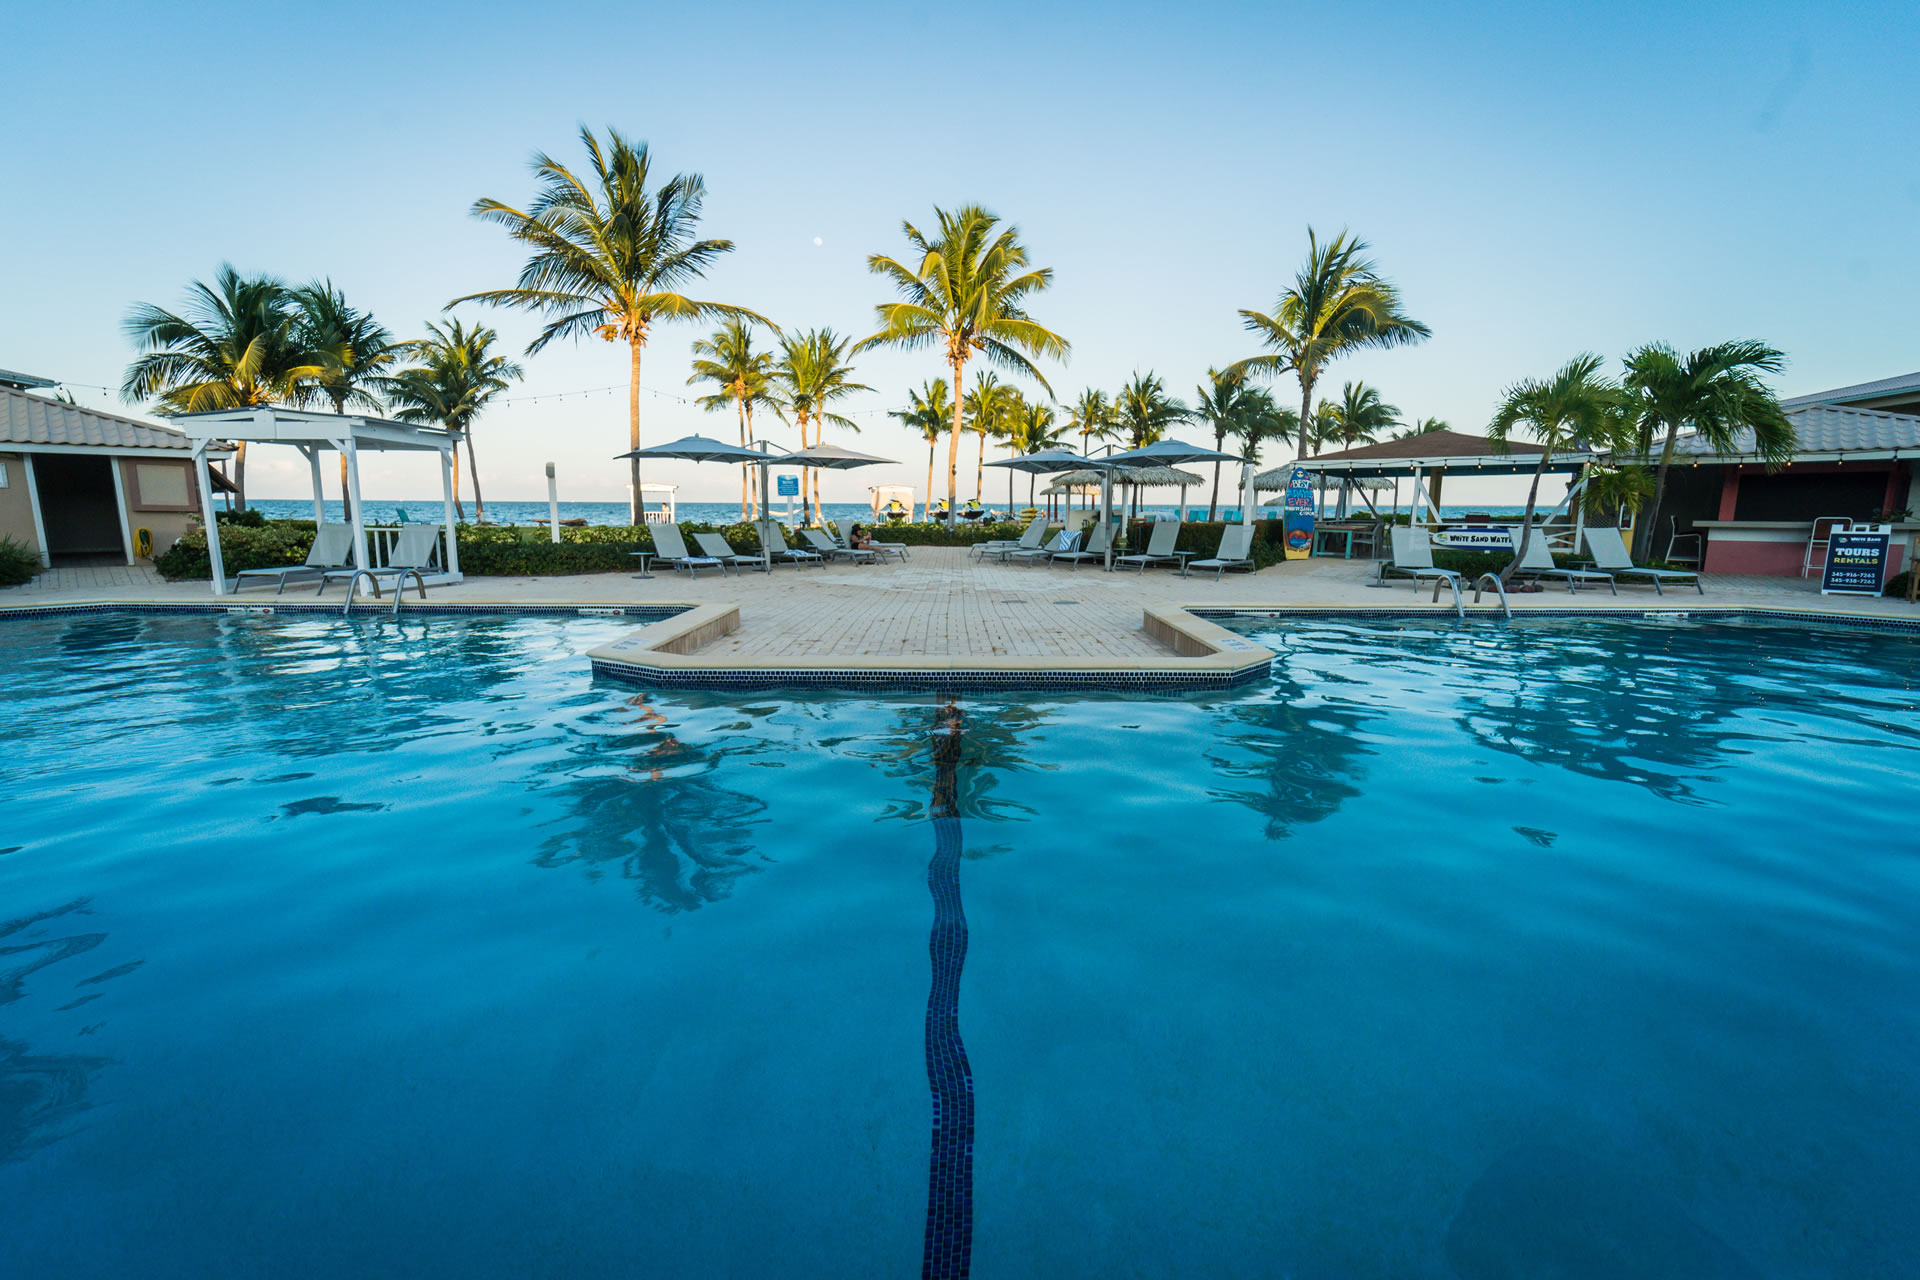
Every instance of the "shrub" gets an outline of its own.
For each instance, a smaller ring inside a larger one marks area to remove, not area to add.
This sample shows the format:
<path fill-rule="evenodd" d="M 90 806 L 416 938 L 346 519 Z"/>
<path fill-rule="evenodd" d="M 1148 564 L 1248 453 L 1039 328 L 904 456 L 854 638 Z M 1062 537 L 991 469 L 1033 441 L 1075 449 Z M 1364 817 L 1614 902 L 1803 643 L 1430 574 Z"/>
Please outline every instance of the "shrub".
<path fill-rule="evenodd" d="M 1887 583 L 1883 591 L 1883 595 L 1891 597 L 1898 597 L 1904 599 L 1907 593 L 1913 570 L 1906 570 L 1892 577 Z M 4 572 L 0 569 L 0 581 L 4 581 Z"/>
<path fill-rule="evenodd" d="M 1249 554 L 1258 570 L 1284 562 L 1284 519 L 1256 520 L 1254 527 L 1255 531 Z M 1183 524 L 1175 544 L 1177 550 L 1194 553 L 1195 558 L 1211 557 L 1218 551 L 1227 523 L 1220 521 L 1191 521 Z M 1154 522 L 1142 520 L 1133 522 L 1127 541 L 1128 548 L 1142 551 L 1148 544 Z"/>
<path fill-rule="evenodd" d="M 224 567 L 230 576 L 245 569 L 278 567 L 303 563 L 315 536 L 311 521 L 303 529 L 284 522 L 268 522 L 264 527 L 224 524 L 220 531 Z M 206 580 L 212 578 L 205 528 L 196 525 L 153 561 L 156 569 L 167 581 Z"/>
<path fill-rule="evenodd" d="M 23 585 L 29 581 L 43 568 L 39 555 L 22 543 L 7 535 L 0 535 L 0 587 Z"/>
<path fill-rule="evenodd" d="M 256 508 L 247 508 L 239 511 L 216 510 L 216 519 L 221 525 L 229 527 L 262 528 L 269 523 L 263 512 Z"/>

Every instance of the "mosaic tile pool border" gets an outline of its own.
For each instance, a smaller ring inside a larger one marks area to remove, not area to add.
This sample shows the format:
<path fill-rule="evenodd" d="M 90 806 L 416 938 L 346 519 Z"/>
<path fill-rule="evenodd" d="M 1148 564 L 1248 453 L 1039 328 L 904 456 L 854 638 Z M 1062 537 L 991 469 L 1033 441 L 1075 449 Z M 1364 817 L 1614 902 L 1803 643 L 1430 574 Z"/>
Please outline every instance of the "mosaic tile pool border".
<path fill-rule="evenodd" d="M 1470 612 L 1466 621 L 1520 622 L 1533 618 L 1622 618 L 1628 620 L 1656 617 L 1700 619 L 1721 618 L 1776 620 L 1920 634 L 1920 617 L 1904 618 L 1752 606 L 1696 605 L 1689 607 L 1529 607 L 1508 619 L 1484 609 Z M 1446 621 L 1448 616 L 1429 607 L 1399 606 L 1214 606 L 1198 605 L 1187 608 L 1190 613 L 1209 620 L 1259 618 L 1340 617 L 1418 617 Z"/>
<path fill-rule="evenodd" d="M 1060 690 L 1091 689 L 1169 692 L 1231 688 L 1268 677 L 1271 663 L 1264 662 L 1229 671 L 1205 670 L 1074 670 L 1070 668 L 988 669 L 844 669 L 834 668 L 668 667 L 592 659 L 594 674 L 655 687 L 758 690 L 778 688 L 817 688 L 930 691 L 987 690 Z"/>
<path fill-rule="evenodd" d="M 120 613 L 228 616 L 343 616 L 343 600 L 302 602 L 275 599 L 239 604 L 179 602 L 97 602 L 27 606 L 0 606 L 0 620 L 15 618 L 38 618 L 106 613 Z M 643 604 L 635 605 L 567 604 L 456 603 L 427 601 L 403 606 L 399 616 L 427 615 L 446 616 L 498 616 L 527 615 L 604 616 L 636 618 L 643 622 L 674 618 L 695 606 L 684 604 Z M 393 617 L 390 604 L 383 601 L 357 606 L 351 617 Z"/>

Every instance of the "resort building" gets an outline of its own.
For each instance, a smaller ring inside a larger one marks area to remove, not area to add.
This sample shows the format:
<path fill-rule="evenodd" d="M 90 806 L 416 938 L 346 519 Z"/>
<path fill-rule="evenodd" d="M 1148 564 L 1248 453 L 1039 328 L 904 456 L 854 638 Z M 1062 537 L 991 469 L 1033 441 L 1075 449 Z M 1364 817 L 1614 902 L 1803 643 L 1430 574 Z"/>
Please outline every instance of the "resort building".
<path fill-rule="evenodd" d="M 1783 400 L 1799 441 L 1793 461 L 1772 472 L 1750 451 L 1717 452 L 1696 435 L 1680 437 L 1651 551 L 1660 556 L 1676 545 L 1678 555 L 1704 554 L 1704 569 L 1716 573 L 1797 576 L 1817 570 L 1824 560 L 1824 540 L 1833 525 L 1891 524 L 1890 574 L 1903 569 L 1907 542 L 1920 530 L 1914 459 L 1920 456 L 1920 372 Z"/>
<path fill-rule="evenodd" d="M 180 431 L 29 394 L 58 384 L 46 379 L 0 369 L 0 533 L 38 553 L 43 564 L 134 563 L 164 551 L 187 530 L 189 517 L 201 509 L 192 460 L 193 442 Z"/>

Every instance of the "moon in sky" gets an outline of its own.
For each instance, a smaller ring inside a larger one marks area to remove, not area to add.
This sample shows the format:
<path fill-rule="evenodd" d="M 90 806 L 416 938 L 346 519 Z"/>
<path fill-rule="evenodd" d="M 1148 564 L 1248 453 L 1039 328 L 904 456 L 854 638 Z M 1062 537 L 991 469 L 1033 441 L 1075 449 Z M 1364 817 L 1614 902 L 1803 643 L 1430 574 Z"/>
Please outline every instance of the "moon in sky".
<path fill-rule="evenodd" d="M 820 247 L 823 243 L 823 239 L 816 235 L 813 239 L 813 244 Z"/>

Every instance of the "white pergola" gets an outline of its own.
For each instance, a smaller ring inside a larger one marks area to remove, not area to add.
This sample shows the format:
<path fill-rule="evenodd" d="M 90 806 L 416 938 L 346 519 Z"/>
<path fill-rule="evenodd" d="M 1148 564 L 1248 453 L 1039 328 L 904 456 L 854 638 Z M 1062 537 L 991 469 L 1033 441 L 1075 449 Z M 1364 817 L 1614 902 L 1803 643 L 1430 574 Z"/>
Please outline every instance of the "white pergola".
<path fill-rule="evenodd" d="M 215 595 L 229 594 L 213 501 L 208 453 L 220 451 L 223 442 L 291 445 L 309 461 L 316 524 L 326 523 L 321 455 L 330 449 L 346 458 L 354 566 L 361 569 L 370 568 L 357 459 L 361 450 L 439 452 L 444 500 L 445 562 L 443 573 L 426 577 L 429 584 L 460 583 L 453 484 L 453 450 L 459 436 L 442 428 L 364 416 L 331 414 L 278 407 L 224 410 L 169 416 L 172 424 L 191 439 L 193 463 L 198 477 Z"/>

